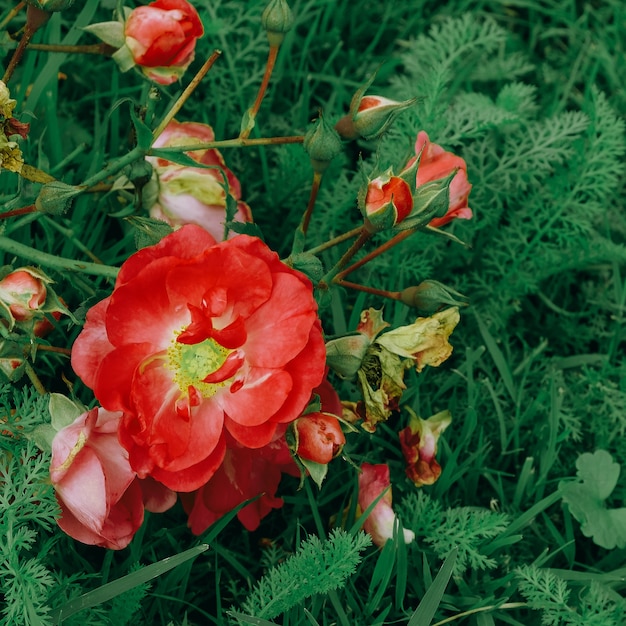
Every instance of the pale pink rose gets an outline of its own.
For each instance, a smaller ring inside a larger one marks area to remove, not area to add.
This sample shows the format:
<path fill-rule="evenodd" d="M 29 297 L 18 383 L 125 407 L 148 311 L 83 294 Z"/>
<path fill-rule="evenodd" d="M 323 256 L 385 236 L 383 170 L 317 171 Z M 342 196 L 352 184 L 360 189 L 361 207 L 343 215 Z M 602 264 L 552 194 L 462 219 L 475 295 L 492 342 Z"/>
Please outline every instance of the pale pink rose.
<path fill-rule="evenodd" d="M 397 519 L 392 507 L 392 495 L 390 485 L 390 476 L 388 464 L 372 464 L 364 463 L 361 467 L 361 472 L 359 476 L 359 488 L 358 503 L 361 513 L 365 511 L 380 494 L 388 488 L 384 496 L 380 499 L 363 524 L 363 529 L 371 535 L 374 544 L 381 547 L 393 536 L 394 528 L 397 524 Z M 413 541 L 415 537 L 414 532 L 404 528 L 404 540 L 406 544 Z"/>
<path fill-rule="evenodd" d="M 241 200 L 241 186 L 234 174 L 226 165 L 220 152 L 215 149 L 205 149 L 185 153 L 200 164 L 215 166 L 220 169 L 184 166 L 154 156 L 148 159 L 154 167 L 158 177 L 159 187 L 158 197 L 155 204 L 149 208 L 151 218 L 163 220 L 176 229 L 185 224 L 195 224 L 204 228 L 218 241 L 223 240 L 225 216 L 226 196 L 223 185 L 225 175 L 229 193 L 237 202 L 237 210 L 234 219 L 240 222 L 252 222 L 252 215 L 249 206 Z M 211 142 L 216 139 L 210 125 L 192 122 L 179 123 L 173 119 L 155 142 L 154 148 L 165 148 Z M 236 235 L 232 230 L 228 237 Z"/>
<path fill-rule="evenodd" d="M 141 488 L 129 463 L 127 451 L 121 446 L 117 438 L 117 429 L 122 412 L 111 412 L 98 407 L 80 415 L 73 423 L 59 431 L 53 440 L 50 474 L 62 512 L 58 523 L 62 530 L 75 539 L 84 543 L 114 549 L 121 549 L 127 546 L 143 521 L 144 511 Z"/>

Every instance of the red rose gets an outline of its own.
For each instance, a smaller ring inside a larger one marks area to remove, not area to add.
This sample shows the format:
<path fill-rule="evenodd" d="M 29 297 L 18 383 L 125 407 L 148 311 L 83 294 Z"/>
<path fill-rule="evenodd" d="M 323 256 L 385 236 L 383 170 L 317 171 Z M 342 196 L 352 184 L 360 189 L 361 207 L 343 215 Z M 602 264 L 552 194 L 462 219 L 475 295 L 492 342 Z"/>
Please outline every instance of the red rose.
<path fill-rule="evenodd" d="M 446 177 L 456 169 L 458 170 L 450 184 L 449 191 L 450 196 L 448 212 L 442 217 L 437 217 L 431 220 L 429 225 L 435 227 L 441 227 L 456 218 L 465 219 L 471 219 L 473 214 L 468 205 L 468 198 L 472 187 L 467 178 L 467 166 L 464 159 L 444 150 L 441 146 L 430 142 L 426 132 L 420 130 L 415 146 L 416 155 L 422 152 L 417 172 L 417 186 Z"/>
<path fill-rule="evenodd" d="M 404 220 L 411 212 L 413 208 L 413 200 L 411 187 L 404 179 L 398 176 L 393 176 L 390 171 L 369 181 L 365 199 L 365 216 L 374 224 L 386 227 L 390 227 Z"/>
<path fill-rule="evenodd" d="M 206 483 L 223 461 L 228 433 L 243 447 L 260 448 L 272 441 L 278 426 L 295 420 L 307 405 L 312 391 L 324 378 L 325 348 L 311 283 L 304 275 L 288 267 L 261 240 L 242 235 L 218 244 L 203 228 L 188 224 L 152 246 L 133 254 L 122 266 L 112 295 L 92 308 L 87 315 L 87 323 L 75 342 L 72 354 L 72 366 L 106 409 L 123 411 L 118 437 L 129 453 L 130 463 L 141 479 L 149 475 L 176 491 L 193 491 Z"/>
<path fill-rule="evenodd" d="M 130 50 L 134 61 L 151 80 L 164 85 L 170 84 L 180 78 L 186 69 L 194 59 L 196 40 L 203 35 L 204 31 L 202 23 L 194 7 L 185 0 L 157 0 L 146 6 L 140 6 L 131 12 L 125 24 L 125 44 Z"/>
<path fill-rule="evenodd" d="M 252 531 L 257 529 L 262 519 L 272 510 L 283 507 L 283 500 L 275 496 L 283 472 L 296 476 L 298 471 L 284 440 L 282 427 L 280 433 L 272 442 L 260 449 L 249 449 L 230 441 L 223 463 L 210 480 L 194 494 L 182 494 L 181 499 L 188 516 L 188 524 L 194 534 L 199 535 L 218 519 L 246 500 L 261 496 L 237 512 L 237 517 L 247 530 Z"/>

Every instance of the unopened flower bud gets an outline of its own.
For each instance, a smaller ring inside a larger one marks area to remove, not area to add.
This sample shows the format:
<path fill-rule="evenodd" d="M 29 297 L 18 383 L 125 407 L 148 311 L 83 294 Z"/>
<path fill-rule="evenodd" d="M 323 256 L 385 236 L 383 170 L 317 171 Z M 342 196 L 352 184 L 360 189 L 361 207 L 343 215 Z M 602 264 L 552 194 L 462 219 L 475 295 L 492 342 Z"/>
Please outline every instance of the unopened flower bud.
<path fill-rule="evenodd" d="M 408 287 L 401 292 L 400 299 L 406 305 L 417 309 L 421 312 L 429 314 L 434 313 L 447 305 L 460 306 L 468 306 L 467 297 L 455 290 L 435 280 L 425 280 L 417 286 Z"/>
<path fill-rule="evenodd" d="M 333 415 L 321 412 L 315 412 L 300 417 L 294 423 L 294 429 L 296 444 L 295 452 L 299 457 L 322 464 L 327 464 L 334 458 L 340 454 L 346 440 L 338 419 Z"/>
<path fill-rule="evenodd" d="M 282 42 L 284 38 L 284 34 L 290 30 L 294 21 L 293 14 L 286 0 L 270 0 L 262 15 L 261 20 L 262 26 L 267 32 L 270 46 L 279 46 Z"/>
<path fill-rule="evenodd" d="M 399 114 L 410 107 L 416 102 L 416 98 L 400 102 L 379 96 L 365 96 L 360 101 L 356 110 L 352 115 L 352 121 L 355 129 L 358 134 L 368 140 L 377 139 L 385 132 Z"/>
<path fill-rule="evenodd" d="M 367 220 L 374 231 L 384 230 L 390 228 L 407 217 L 413 208 L 413 200 L 411 186 L 403 178 L 393 175 L 391 169 L 369 182 L 363 198 L 359 196 L 359 204 L 363 215 Z"/>
<path fill-rule="evenodd" d="M 349 379 L 354 377 L 361 366 L 363 360 L 371 343 L 371 339 L 363 333 L 356 333 L 354 334 L 341 337 L 331 340 L 326 343 L 326 360 L 329 367 L 341 377 Z"/>
<path fill-rule="evenodd" d="M 30 267 L 24 267 L 7 274 L 0 282 L 0 302 L 8 307 L 12 316 L 15 321 L 28 321 L 41 309 L 47 298 L 47 289 L 46 284 L 51 281 L 42 273 Z"/>
<path fill-rule="evenodd" d="M 320 115 L 313 127 L 309 129 L 304 138 L 303 145 L 311 160 L 315 172 L 320 173 L 326 170 L 331 161 L 343 150 L 341 140 L 337 132 L 325 121 L 324 117 Z"/>
<path fill-rule="evenodd" d="M 53 181 L 44 185 L 41 189 L 38 196 L 35 201 L 35 205 L 38 211 L 54 215 L 60 215 L 66 212 L 71 205 L 72 199 L 84 190 L 64 183 L 60 181 Z"/>

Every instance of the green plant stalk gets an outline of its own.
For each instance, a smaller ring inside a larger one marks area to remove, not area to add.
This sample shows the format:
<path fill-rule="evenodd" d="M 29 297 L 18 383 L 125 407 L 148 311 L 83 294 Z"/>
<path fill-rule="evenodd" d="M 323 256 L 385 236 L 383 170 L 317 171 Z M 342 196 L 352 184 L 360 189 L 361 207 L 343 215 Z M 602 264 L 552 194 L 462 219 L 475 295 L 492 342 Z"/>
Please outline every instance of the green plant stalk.
<path fill-rule="evenodd" d="M 180 110 L 184 104 L 217 60 L 222 54 L 221 50 L 215 49 L 209 58 L 203 65 L 170 109 L 153 132 L 153 140 L 155 141 L 162 133 L 170 122 Z"/>
<path fill-rule="evenodd" d="M 297 136 L 273 137 L 265 138 L 245 139 L 239 138 L 200 143 L 184 146 L 174 146 L 166 148 L 168 151 L 187 152 L 210 149 L 235 148 L 260 146 L 263 145 L 276 145 L 302 143 L 305 136 L 299 135 Z M 159 156 L 159 148 L 154 148 L 149 151 L 149 155 L 154 156 Z"/>
<path fill-rule="evenodd" d="M 98 172 L 83 182 L 80 186 L 83 192 L 101 182 L 110 176 L 118 172 L 125 167 L 133 162 L 146 156 L 146 151 L 138 146 L 137 146 L 125 155 L 108 164 L 102 171 Z"/>
<path fill-rule="evenodd" d="M 117 267 L 88 262 L 83 262 L 75 260 L 58 257 L 54 255 L 39 251 L 35 249 L 15 241 L 7 237 L 0 236 L 0 250 L 26 259 L 39 265 L 50 267 L 57 269 L 90 274 L 105 277 L 114 280 L 117 276 L 119 270 Z"/>
<path fill-rule="evenodd" d="M 352 245 L 344 254 L 332 269 L 323 277 L 319 283 L 321 287 L 327 285 L 331 282 L 336 282 L 338 277 L 346 275 L 349 272 L 340 272 L 344 267 L 372 236 L 372 233 L 362 226 L 357 239 Z"/>
<path fill-rule="evenodd" d="M 301 227 L 303 235 L 306 236 L 317 197 L 321 183 L 323 172 L 314 171 L 313 180 L 308 204 L 301 223 Z"/>
<path fill-rule="evenodd" d="M 307 249 L 307 253 L 316 255 L 330 248 L 356 236 L 361 232 L 362 226 L 359 226 L 353 229 L 335 237 L 326 242 L 308 250 Z"/>

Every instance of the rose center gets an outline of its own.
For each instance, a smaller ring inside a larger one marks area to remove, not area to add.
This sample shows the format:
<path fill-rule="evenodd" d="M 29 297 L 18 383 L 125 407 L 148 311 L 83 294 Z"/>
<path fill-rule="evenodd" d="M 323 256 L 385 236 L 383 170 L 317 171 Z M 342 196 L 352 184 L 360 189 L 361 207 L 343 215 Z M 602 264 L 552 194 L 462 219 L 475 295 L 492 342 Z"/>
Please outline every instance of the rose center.
<path fill-rule="evenodd" d="M 204 382 L 205 378 L 222 368 L 227 358 L 234 351 L 223 347 L 211 338 L 195 344 L 184 344 L 173 340 L 168 350 L 168 362 L 171 370 L 175 372 L 174 381 L 182 392 L 187 392 L 192 386 L 205 398 L 214 395 L 218 389 L 228 384 L 228 379 L 218 382 Z"/>

